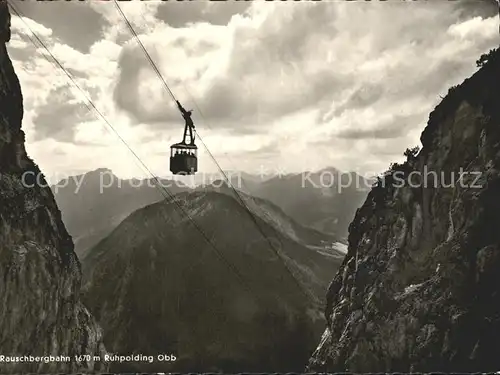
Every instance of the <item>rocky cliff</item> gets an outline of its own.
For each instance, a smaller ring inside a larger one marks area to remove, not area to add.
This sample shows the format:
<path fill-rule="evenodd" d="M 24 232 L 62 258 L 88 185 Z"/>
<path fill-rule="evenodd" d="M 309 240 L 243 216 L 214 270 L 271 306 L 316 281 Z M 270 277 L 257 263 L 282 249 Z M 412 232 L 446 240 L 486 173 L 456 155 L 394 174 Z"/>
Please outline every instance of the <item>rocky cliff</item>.
<path fill-rule="evenodd" d="M 87 310 L 79 300 L 81 276 L 80 264 L 73 250 L 73 243 L 63 224 L 51 191 L 46 184 L 36 164 L 27 156 L 24 145 L 24 134 L 21 128 L 23 109 L 21 88 L 5 46 L 10 39 L 10 16 L 6 4 L 3 0 L 0 4 L 0 247 L 0 373 L 29 372 L 60 372 L 89 371 L 99 368 L 101 362 L 94 365 L 93 356 L 103 352 L 100 330 Z M 24 356 L 49 357 L 27 362 L 7 362 L 7 357 Z M 90 359 L 77 364 L 74 355 L 90 355 Z M 70 356 L 70 362 L 63 361 L 62 356 Z M 36 176 L 40 176 L 41 186 L 36 183 Z"/>
<path fill-rule="evenodd" d="M 348 253 L 327 292 L 327 328 L 309 363 L 308 371 L 345 371 L 362 372 L 411 371 L 424 372 L 437 371 L 464 372 L 500 370 L 500 240 L 500 50 L 490 54 L 481 69 L 459 86 L 451 89 L 446 97 L 430 115 L 428 123 L 421 136 L 422 148 L 418 155 L 410 154 L 406 163 L 393 166 L 371 191 L 350 226 Z"/>

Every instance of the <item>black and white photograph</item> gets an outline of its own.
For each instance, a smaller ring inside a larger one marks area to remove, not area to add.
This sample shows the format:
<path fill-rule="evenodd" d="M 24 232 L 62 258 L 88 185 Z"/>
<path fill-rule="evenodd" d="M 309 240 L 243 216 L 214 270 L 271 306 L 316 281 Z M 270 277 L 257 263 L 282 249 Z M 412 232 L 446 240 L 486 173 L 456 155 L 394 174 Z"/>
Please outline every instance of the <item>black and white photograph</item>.
<path fill-rule="evenodd" d="M 331 373 L 500 373 L 500 0 L 389 0 L 385 1 L 311 0 L 128 0 L 0 0 L 0 374 Z"/>

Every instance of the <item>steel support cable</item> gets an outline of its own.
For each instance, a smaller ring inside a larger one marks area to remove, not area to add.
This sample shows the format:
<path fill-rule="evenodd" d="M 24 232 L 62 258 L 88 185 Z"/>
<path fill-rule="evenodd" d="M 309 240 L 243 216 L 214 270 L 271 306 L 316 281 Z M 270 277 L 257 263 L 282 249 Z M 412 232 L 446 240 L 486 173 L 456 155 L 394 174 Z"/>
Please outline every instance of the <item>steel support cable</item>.
<path fill-rule="evenodd" d="M 56 70 L 61 68 L 56 59 L 51 54 L 52 60 L 50 59 L 45 55 L 43 55 L 46 61 L 56 68 Z M 31 41 L 31 42 L 35 47 L 39 47 L 34 39 L 28 35 L 25 36 Z M 82 103 L 85 105 L 90 112 L 95 111 L 95 109 L 90 105 L 86 102 Z M 134 157 L 134 160 L 138 165 L 143 172 L 144 172 L 143 166 L 142 165 L 137 163 L 136 159 Z M 112 132 L 107 128 L 109 127 L 104 127 L 104 128 L 108 133 L 112 134 Z M 160 192 L 165 199 L 167 198 L 163 193 L 161 190 Z M 149 172 L 145 172 L 147 177 L 148 173 Z M 14 7 L 12 7 L 14 11 L 15 11 Z M 103 121 L 106 121 L 105 117 Z M 18 17 L 21 18 L 19 15 L 18 13 Z M 50 54 L 50 51 L 47 52 Z"/>
<path fill-rule="evenodd" d="M 124 20 L 135 38 L 138 42 L 139 45 L 143 51 L 146 57 L 152 66 L 155 72 L 162 82 L 167 91 L 175 102 L 177 100 L 165 81 L 162 76 L 156 65 L 147 51 L 133 27 L 126 16 L 123 12 L 116 0 L 113 0 L 114 4 L 121 16 Z"/>
<path fill-rule="evenodd" d="M 94 110 L 105 123 L 107 125 L 112 129 L 115 134 L 147 171 L 152 176 L 160 190 L 160 192 L 164 198 L 170 198 L 170 202 L 174 203 L 200 233 L 216 253 L 221 260 L 236 276 L 241 284 L 252 294 L 256 295 L 245 281 L 244 278 L 235 266 L 231 264 L 213 243 L 202 229 L 176 199 L 173 194 L 168 191 L 160 182 L 158 178 L 147 166 L 119 134 L 93 102 L 75 80 L 67 71 L 64 67 L 51 52 L 45 44 L 31 28 L 25 20 L 21 12 L 17 10 L 15 6 L 8 0 L 10 6 L 18 17 L 20 18 L 38 42 L 47 52 L 50 55 L 57 67 L 61 69 L 75 86 L 82 94 L 88 102 L 86 104 L 89 109 Z M 36 44 L 32 38 L 28 36 L 28 37 L 36 47 Z M 167 192 L 167 196 L 163 194 Z"/>
<path fill-rule="evenodd" d="M 229 186 L 233 191 L 249 216 L 263 237 L 269 244 L 270 249 L 281 259 L 283 260 L 283 265 L 299 289 L 308 299 L 315 300 L 315 298 L 306 291 L 302 285 L 297 279 L 292 270 L 289 268 L 279 250 L 275 248 L 271 241 L 259 225 L 257 220 L 246 203 L 231 183 L 225 172 L 223 170 L 198 133 L 194 130 L 200 141 L 204 146 L 207 152 L 213 160 L 222 174 L 223 174 Z M 158 77 L 162 82 L 165 88 L 175 102 L 176 99 L 165 80 L 161 74 L 158 68 L 147 51 L 139 37 L 118 4 L 117 0 L 113 0 L 115 6 L 124 20 L 129 29 L 141 48 Z M 206 121 L 200 109 L 194 100 L 191 95 L 190 95 L 202 118 Z"/>
<path fill-rule="evenodd" d="M 195 134 L 196 134 L 210 156 L 217 166 L 219 170 L 224 176 L 229 186 L 234 192 L 250 216 L 261 233 L 268 242 L 270 246 L 273 251 L 278 252 L 278 249 L 275 250 L 272 244 L 258 224 L 256 219 L 240 195 L 237 191 L 232 185 L 229 179 L 226 174 L 220 166 L 216 159 L 206 145 L 196 130 L 194 130 Z M 193 96 L 192 96 L 184 83 L 183 84 L 184 88 L 191 100 L 194 104 L 208 128 L 212 130 Z M 303 70 L 298 69 L 299 76 L 304 83 L 308 83 L 302 71 Z M 294 279 L 298 286 L 301 287 L 300 283 L 296 279 L 292 271 L 288 269 L 286 263 L 283 264 L 288 270 L 288 271 Z M 301 288 L 302 292 L 314 301 L 316 298 Z M 163 78 L 156 67 L 153 67 L 159 76 L 159 78 L 163 80 Z M 496 0 L 499 5 L 499 18 L 500 16 L 500 0 Z M 151 58 L 148 58 L 151 64 L 154 65 L 154 63 Z M 279 231 L 275 228 L 273 228 L 276 233 Z M 146 51 L 143 45 L 142 47 L 143 51 Z M 132 27 L 131 31 L 135 34 Z M 245 186 L 244 181 L 243 184 Z"/>
<path fill-rule="evenodd" d="M 305 297 L 314 302 L 316 298 L 308 292 L 303 286 L 297 278 L 286 262 L 286 259 L 281 255 L 279 250 L 274 246 L 271 240 L 259 224 L 258 220 L 252 212 L 247 204 L 244 199 L 233 185 L 229 179 L 225 174 L 213 155 L 212 158 L 217 165 L 219 170 L 223 173 L 229 186 L 233 191 L 242 205 L 257 229 L 261 234 L 266 242 L 268 243 L 270 248 L 275 254 L 279 259 L 282 259 L 284 267 L 291 277 L 293 281 L 299 289 L 299 290 Z M 271 225 L 271 227 L 276 232 L 274 233 L 279 234 L 277 229 Z M 277 237 L 276 239 L 282 247 L 281 241 Z M 207 151 L 211 156 L 211 153 L 205 144 Z M 203 140 L 198 136 L 203 145 L 204 144 Z"/>
<path fill-rule="evenodd" d="M 241 203 L 263 237 L 269 244 L 270 248 L 277 256 L 283 260 L 283 265 L 294 281 L 300 290 L 308 299 L 315 300 L 315 298 L 308 293 L 299 282 L 294 274 L 288 266 L 279 252 L 273 245 L 271 241 L 259 225 L 257 220 L 241 196 L 231 183 L 226 174 L 220 166 L 216 159 L 210 151 L 195 129 L 195 132 L 209 154 L 210 156 L 216 164 L 218 168 L 224 176 L 229 186 L 238 198 Z M 116 1 L 114 0 L 115 5 L 124 19 L 128 27 L 143 51 L 155 72 L 162 82 L 164 86 L 171 96 L 174 101 L 176 101 L 175 97 L 152 59 L 135 31 Z M 200 108 L 189 93 L 192 100 L 203 118 L 206 122 Z M 276 232 L 278 231 L 274 228 Z"/>

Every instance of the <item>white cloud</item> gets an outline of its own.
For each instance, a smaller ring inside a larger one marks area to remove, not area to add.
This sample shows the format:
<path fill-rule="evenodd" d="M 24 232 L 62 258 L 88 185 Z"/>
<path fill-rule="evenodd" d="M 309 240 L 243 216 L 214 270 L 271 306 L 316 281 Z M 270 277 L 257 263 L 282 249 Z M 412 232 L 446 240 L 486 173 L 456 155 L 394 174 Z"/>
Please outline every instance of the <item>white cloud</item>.
<path fill-rule="evenodd" d="M 457 37 L 463 40 L 471 40 L 476 41 L 486 39 L 495 38 L 498 33 L 495 27 L 498 25 L 498 21 L 497 17 L 492 17 L 485 20 L 479 16 L 474 18 L 458 24 L 454 24 L 449 27 L 447 31 L 451 36 Z"/>
<path fill-rule="evenodd" d="M 121 10 L 136 32 L 140 34 L 145 32 L 149 33 L 154 31 L 158 23 L 155 17 L 157 10 L 161 3 L 159 2 L 131 2 L 125 3 L 121 2 L 119 6 Z M 105 39 L 121 44 L 129 40 L 133 37 L 122 16 L 118 9 L 113 2 L 109 3 L 91 2 L 92 9 L 102 15 L 108 24 L 104 32 Z"/>
<path fill-rule="evenodd" d="M 279 163 L 288 170 L 317 169 L 329 165 L 352 170 L 382 170 L 408 147 L 416 144 L 430 112 L 451 85 L 457 84 L 474 72 L 476 59 L 483 53 L 498 45 L 498 17 L 464 17 L 461 5 L 453 2 L 367 3 L 352 2 L 252 3 L 246 14 L 227 13 L 215 23 L 203 22 L 202 14 L 213 20 L 213 9 L 200 7 L 180 25 L 174 28 L 156 18 L 161 16 L 169 22 L 158 1 L 120 4 L 175 94 L 185 106 L 195 110 L 194 119 L 205 142 L 224 168 L 234 169 L 243 163 L 249 171 L 264 163 L 271 165 Z M 99 109 L 148 165 L 160 174 L 168 174 L 168 145 L 181 139 L 182 119 L 113 4 L 93 2 L 90 6 L 105 18 L 107 23 L 101 40 L 96 40 L 87 54 L 54 38 L 52 30 L 32 20 L 30 24 L 47 43 L 64 66 L 69 69 Z M 42 167 L 85 169 L 109 167 L 124 175 L 131 174 L 130 161 L 124 162 L 123 152 L 128 152 L 93 113 L 91 118 L 65 120 L 72 123 L 58 124 L 54 117 L 54 133 L 41 129 L 37 117 L 48 103 L 54 114 L 78 112 L 57 112 L 71 105 L 70 100 L 49 103 L 49 94 L 68 82 L 62 73 L 44 60 L 40 50 L 26 44 L 25 31 L 17 18 L 13 17 L 13 38 L 9 47 L 23 86 L 26 107 L 30 113 L 25 124 L 40 134 L 62 136 L 61 129 L 70 129 L 75 147 L 64 132 L 64 151 L 79 153 L 72 160 L 58 161 L 32 136 L 28 137 L 36 160 L 46 160 Z M 201 151 L 200 168 L 215 169 L 207 154 Z M 112 152 L 90 143 L 113 142 Z M 68 92 L 82 104 L 83 98 L 74 90 Z"/>
<path fill-rule="evenodd" d="M 42 25 L 27 17 L 23 17 L 24 21 L 20 18 L 16 16 L 11 16 L 11 31 L 13 35 L 16 33 L 20 33 L 24 35 L 28 34 L 30 29 L 37 35 L 41 38 L 52 37 L 52 30 Z"/>

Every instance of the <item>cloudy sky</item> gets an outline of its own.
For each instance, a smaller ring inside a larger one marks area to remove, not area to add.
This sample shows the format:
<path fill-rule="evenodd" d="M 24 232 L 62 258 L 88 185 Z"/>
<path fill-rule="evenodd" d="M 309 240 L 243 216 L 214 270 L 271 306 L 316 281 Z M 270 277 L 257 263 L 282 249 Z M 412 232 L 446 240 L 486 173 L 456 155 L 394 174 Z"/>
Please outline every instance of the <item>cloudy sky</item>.
<path fill-rule="evenodd" d="M 417 145 L 429 113 L 451 86 L 461 82 L 476 70 L 475 62 L 480 55 L 500 44 L 498 7 L 495 2 L 430 0 L 425 2 L 285 2 L 132 2 L 120 4 L 174 94 L 189 109 L 194 109 L 194 118 L 201 139 L 223 168 L 257 173 L 263 167 L 269 171 L 294 172 L 318 169 L 329 166 L 371 174 L 384 171 L 391 162 L 401 160 L 404 149 Z M 29 26 L 67 70 L 85 93 L 76 89 L 64 72 L 52 63 L 42 47 L 32 43 L 33 36 L 25 23 L 12 12 L 12 38 L 8 49 L 23 88 L 25 111 L 23 126 L 27 134 L 27 150 L 50 179 L 107 166 L 121 177 L 145 177 L 146 173 L 105 122 L 87 106 L 87 97 L 148 167 L 159 176 L 168 175 L 169 145 L 181 140 L 183 123 L 170 98 L 112 2 L 39 2 L 28 0 L 13 3 Z M 200 170 L 211 172 L 218 168 L 199 141 L 200 151 Z"/>

